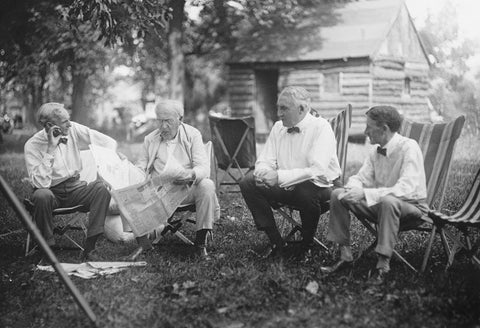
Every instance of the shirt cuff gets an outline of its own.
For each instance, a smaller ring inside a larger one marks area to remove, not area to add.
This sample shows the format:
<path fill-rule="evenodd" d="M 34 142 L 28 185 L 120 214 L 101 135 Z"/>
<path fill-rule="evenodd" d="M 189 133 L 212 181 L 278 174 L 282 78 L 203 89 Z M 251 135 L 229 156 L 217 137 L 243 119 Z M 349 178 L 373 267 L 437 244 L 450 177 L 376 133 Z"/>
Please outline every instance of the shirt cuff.
<path fill-rule="evenodd" d="M 369 188 L 365 188 L 364 191 L 366 202 L 368 207 L 370 207 L 376 205 L 378 202 L 379 204 L 380 196 L 380 195 L 377 189 Z"/>

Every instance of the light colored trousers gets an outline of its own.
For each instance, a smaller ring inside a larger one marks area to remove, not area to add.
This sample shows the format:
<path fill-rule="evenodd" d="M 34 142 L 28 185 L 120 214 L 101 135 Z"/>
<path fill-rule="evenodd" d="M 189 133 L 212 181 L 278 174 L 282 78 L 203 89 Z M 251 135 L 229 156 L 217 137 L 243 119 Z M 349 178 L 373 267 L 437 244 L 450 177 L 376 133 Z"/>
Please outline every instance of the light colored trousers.
<path fill-rule="evenodd" d="M 378 204 L 368 207 L 365 200 L 357 203 L 348 202 L 343 199 L 339 200 L 338 195 L 344 191 L 342 187 L 333 191 L 331 195 L 330 206 L 330 217 L 328 229 L 327 239 L 341 245 L 350 246 L 350 227 L 351 219 L 349 209 L 358 217 L 376 223 L 377 227 L 377 235 L 378 239 L 375 251 L 380 254 L 388 257 L 392 256 L 393 250 L 398 238 L 398 234 L 400 227 L 400 223 L 405 220 L 418 219 L 429 209 L 424 201 L 405 201 L 390 195 L 382 197 Z"/>
<path fill-rule="evenodd" d="M 205 178 L 200 181 L 197 185 L 192 185 L 188 195 L 181 205 L 184 206 L 195 204 L 196 210 L 196 230 L 207 229 L 213 229 L 213 221 L 220 218 L 220 208 L 217 196 L 215 192 L 215 184 L 211 179 Z"/>

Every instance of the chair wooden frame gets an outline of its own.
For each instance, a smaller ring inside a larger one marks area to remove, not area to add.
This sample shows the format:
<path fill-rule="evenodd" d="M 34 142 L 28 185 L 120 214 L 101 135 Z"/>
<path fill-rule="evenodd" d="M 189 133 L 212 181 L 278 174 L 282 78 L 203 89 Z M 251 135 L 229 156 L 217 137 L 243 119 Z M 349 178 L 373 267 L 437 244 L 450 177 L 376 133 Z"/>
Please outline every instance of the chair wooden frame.
<path fill-rule="evenodd" d="M 85 239 L 87 235 L 87 228 L 82 220 L 82 215 L 76 215 L 68 219 L 62 218 L 62 225 L 56 225 L 53 231 L 54 235 L 63 236 L 69 240 L 76 248 L 83 251 L 84 249 L 81 245 L 70 236 L 68 234 L 69 231 L 83 231 Z M 87 213 L 89 211 L 82 205 L 76 205 L 78 206 L 63 208 L 57 208 L 52 211 L 54 217 L 66 215 L 71 214 Z M 31 237 L 28 232 L 27 237 L 25 244 L 25 256 L 29 255 L 36 249 L 36 245 L 31 249 Z M 30 199 L 24 199 L 24 205 L 28 212 L 33 216 L 33 211 L 34 205 Z"/>
<path fill-rule="evenodd" d="M 424 157 L 424 164 L 427 183 L 427 204 L 430 209 L 441 209 L 443 204 L 447 182 L 456 142 L 460 135 L 465 121 L 465 116 L 461 116 L 448 123 L 440 123 L 438 124 L 414 122 L 407 119 L 403 120 L 399 133 L 417 141 Z M 429 241 L 425 252 L 420 271 L 424 273 L 429 258 L 434 237 L 436 232 L 436 228 L 431 218 L 425 215 L 416 224 L 410 225 L 400 226 L 400 232 L 412 230 L 426 232 L 430 234 Z M 365 219 L 356 217 L 366 228 L 370 232 L 377 238 L 377 234 L 376 225 Z M 395 249 L 392 253 L 412 270 L 417 273 L 419 271 L 401 255 Z M 378 239 L 376 239 L 363 253 L 364 254 L 369 252 L 375 248 Z"/>
<path fill-rule="evenodd" d="M 238 185 L 239 182 L 246 174 L 254 169 L 256 158 L 255 127 L 254 117 L 244 117 L 235 118 L 227 117 L 221 117 L 210 115 L 209 119 L 212 137 L 213 146 L 215 151 L 216 162 L 219 168 L 225 172 L 217 175 L 217 187 L 225 185 Z M 243 125 L 243 129 L 240 134 L 234 134 L 228 135 L 228 140 L 224 138 L 227 137 L 221 133 L 232 132 L 225 128 L 235 125 Z M 223 181 L 228 175 L 234 182 Z M 240 161 L 240 156 L 244 156 L 246 151 L 248 159 L 243 158 Z M 235 168 L 239 175 L 231 173 Z"/>
<path fill-rule="evenodd" d="M 450 215 L 443 214 L 442 212 L 433 210 L 427 214 L 433 222 L 433 231 L 437 230 L 441 238 L 447 258 L 446 271 L 452 265 L 456 254 L 462 248 L 467 251 L 467 255 L 473 264 L 476 264 L 480 269 L 480 258 L 476 254 L 480 246 L 480 238 L 477 238 L 476 242 L 472 243 L 470 229 L 480 229 L 480 169 L 479 169 L 472 184 L 472 186 L 467 196 L 459 210 L 455 213 Z M 449 226 L 456 228 L 460 236 L 456 235 L 445 228 Z M 429 243 L 431 243 L 435 234 L 432 233 L 431 240 Z M 448 239 L 452 241 L 453 245 L 450 245 Z M 463 235 L 464 242 L 460 239 Z"/>
<path fill-rule="evenodd" d="M 352 107 L 349 103 L 346 108 L 334 117 L 328 120 L 335 135 L 337 145 L 336 148 L 337 154 L 342 172 L 340 179 L 340 181 L 343 185 L 344 181 L 347 157 L 349 130 L 351 126 L 352 114 Z M 294 211 L 298 211 L 298 209 L 292 206 L 288 206 L 278 203 L 272 206 L 283 218 L 293 226 L 289 233 L 284 238 L 284 240 L 289 241 L 296 233 L 301 231 L 301 223 L 294 219 Z M 326 250 L 329 250 L 327 246 L 321 242 L 318 238 L 314 237 L 314 242 L 318 245 Z M 328 202 L 322 206 L 321 214 L 326 213 L 329 209 Z"/>

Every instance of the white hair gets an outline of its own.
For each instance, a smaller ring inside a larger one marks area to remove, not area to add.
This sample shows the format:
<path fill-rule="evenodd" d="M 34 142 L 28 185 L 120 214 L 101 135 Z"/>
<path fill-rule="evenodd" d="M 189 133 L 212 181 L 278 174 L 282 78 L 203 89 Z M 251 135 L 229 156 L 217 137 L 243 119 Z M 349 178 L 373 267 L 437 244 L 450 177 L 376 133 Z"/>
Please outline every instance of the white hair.
<path fill-rule="evenodd" d="M 43 126 L 48 122 L 58 117 L 63 113 L 67 112 L 63 104 L 54 102 L 51 102 L 41 105 L 37 112 L 37 118 L 39 123 Z"/>
<path fill-rule="evenodd" d="M 184 115 L 184 109 L 183 105 L 180 101 L 169 99 L 162 99 L 157 103 L 155 108 L 155 112 L 158 116 L 160 112 L 165 111 L 169 111 L 174 112 L 178 114 L 180 119 L 182 119 Z"/>

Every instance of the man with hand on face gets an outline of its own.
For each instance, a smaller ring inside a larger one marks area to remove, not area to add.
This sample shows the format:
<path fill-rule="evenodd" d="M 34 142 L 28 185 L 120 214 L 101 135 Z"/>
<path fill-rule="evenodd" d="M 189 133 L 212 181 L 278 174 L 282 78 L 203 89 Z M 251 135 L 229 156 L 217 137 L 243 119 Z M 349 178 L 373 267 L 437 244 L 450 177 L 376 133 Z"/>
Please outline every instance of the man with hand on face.
<path fill-rule="evenodd" d="M 420 148 L 416 141 L 397 134 L 403 120 L 395 108 L 390 106 L 375 106 L 366 111 L 367 120 L 365 134 L 370 139 L 370 143 L 380 145 L 371 151 L 357 174 L 351 177 L 345 187 L 333 191 L 331 196 L 329 228 L 327 238 L 340 245 L 340 260 L 330 267 L 322 267 L 321 272 L 330 273 L 351 266 L 353 259 L 350 244 L 350 217 L 349 210 L 359 217 L 372 221 L 376 223 L 378 240 L 375 250 L 378 256 L 378 260 L 375 271 L 370 281 L 373 285 L 382 283 L 390 269 L 390 260 L 397 238 L 401 221 L 413 219 L 418 219 L 429 210 L 426 201 L 426 183 L 423 158 Z"/>
<path fill-rule="evenodd" d="M 43 104 L 39 109 L 37 114 L 38 120 L 43 129 L 32 136 L 26 143 L 24 147 L 26 165 L 30 181 L 35 189 L 31 198 L 34 205 L 33 218 L 46 241 L 51 246 L 55 244 L 53 233 L 53 219 L 52 212 L 55 208 L 82 205 L 89 209 L 87 237 L 85 241 L 84 250 L 81 255 L 82 261 L 99 259 L 93 252 L 98 238 L 104 231 L 104 224 L 110 201 L 110 193 L 103 183 L 99 180 L 88 184 L 84 181 L 79 180 L 82 164 L 80 154 L 80 149 L 87 149 L 89 144 L 94 144 L 115 150 L 117 146 L 116 141 L 109 137 L 80 124 L 70 121 L 70 116 L 63 104 L 51 102 Z"/>
<path fill-rule="evenodd" d="M 317 118 L 310 114 L 310 101 L 308 92 L 304 88 L 291 86 L 283 89 L 279 96 L 277 104 L 277 113 L 280 120 L 276 122 L 271 131 L 263 150 L 256 163 L 254 172 L 247 175 L 240 183 L 240 188 L 245 201 L 251 212 L 257 229 L 265 232 L 271 242 L 262 255 L 263 258 L 273 257 L 281 254 L 285 244 L 275 223 L 271 205 L 278 202 L 299 208 L 302 225 L 302 237 L 301 258 L 307 259 L 311 248 L 317 227 L 322 205 L 329 199 L 333 182 L 340 176 L 341 171 L 336 153 L 336 143 L 334 134 L 328 121 L 322 118 Z"/>
<path fill-rule="evenodd" d="M 219 218 L 220 210 L 218 201 L 215 191 L 215 183 L 207 177 L 209 173 L 209 162 L 200 131 L 193 127 L 182 122 L 184 111 L 183 105 L 178 101 L 166 99 L 159 102 L 155 108 L 158 128 L 145 137 L 143 149 L 136 165 L 148 175 L 153 178 L 160 176 L 166 167 L 172 160 L 178 164 L 182 172 L 182 176 L 176 180 L 175 184 L 187 184 L 192 187 L 186 189 L 187 195 L 181 205 L 195 204 L 196 212 L 196 237 L 194 243 L 197 256 L 204 260 L 208 260 L 209 256 L 206 249 L 207 241 L 207 235 L 212 232 L 214 220 Z M 140 246 L 126 258 L 133 261 L 142 253 L 152 248 L 150 240 L 145 235 L 136 238 Z"/>

